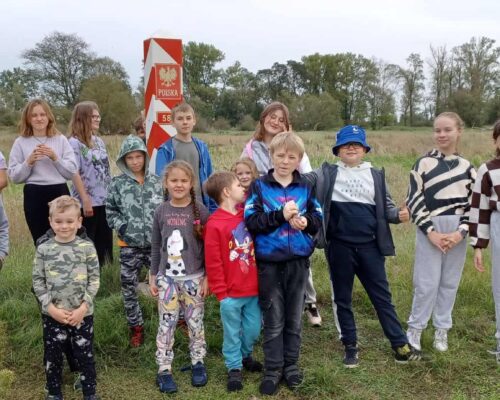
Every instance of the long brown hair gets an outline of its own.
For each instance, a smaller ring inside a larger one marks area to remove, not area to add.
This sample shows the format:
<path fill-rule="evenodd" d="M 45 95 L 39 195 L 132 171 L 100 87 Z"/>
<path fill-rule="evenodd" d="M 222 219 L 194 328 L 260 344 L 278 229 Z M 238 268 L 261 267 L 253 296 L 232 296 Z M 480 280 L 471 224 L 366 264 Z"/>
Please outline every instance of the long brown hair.
<path fill-rule="evenodd" d="M 174 160 L 166 166 L 164 171 L 163 184 L 166 189 L 167 180 L 170 173 L 175 169 L 180 169 L 189 176 L 192 185 L 190 191 L 191 202 L 193 213 L 193 232 L 196 239 L 202 240 L 203 236 L 203 226 L 201 222 L 201 214 L 196 201 L 196 195 L 194 187 L 196 179 L 195 178 L 195 174 L 190 164 L 183 160 Z"/>
<path fill-rule="evenodd" d="M 92 139 L 92 117 L 93 111 L 100 111 L 96 103 L 92 101 L 84 101 L 79 103 L 74 107 L 68 129 L 68 133 L 90 148 L 93 146 Z"/>
<path fill-rule="evenodd" d="M 22 112 L 21 119 L 19 123 L 19 132 L 21 136 L 26 137 L 30 137 L 34 135 L 33 130 L 31 123 L 31 115 L 33 111 L 34 107 L 38 106 L 38 105 L 42 107 L 46 114 L 48 119 L 48 125 L 46 131 L 47 137 L 52 137 L 59 133 L 56 128 L 55 119 L 54 115 L 49 105 L 45 100 L 41 99 L 33 99 L 27 103 Z"/>
<path fill-rule="evenodd" d="M 500 135 L 500 119 L 498 120 L 497 120 L 493 128 L 492 137 L 495 143 Z M 500 149 L 497 145 L 496 150 L 496 156 L 499 157 L 500 157 Z"/>
<path fill-rule="evenodd" d="M 285 130 L 288 131 L 290 126 L 289 119 L 289 111 L 287 107 L 283 103 L 275 101 L 271 103 L 265 107 L 261 114 L 259 119 L 259 123 L 254 134 L 254 139 L 258 141 L 263 141 L 266 131 L 265 132 L 264 122 L 265 118 L 270 114 L 276 111 L 281 110 L 284 116 L 284 120 Z"/>

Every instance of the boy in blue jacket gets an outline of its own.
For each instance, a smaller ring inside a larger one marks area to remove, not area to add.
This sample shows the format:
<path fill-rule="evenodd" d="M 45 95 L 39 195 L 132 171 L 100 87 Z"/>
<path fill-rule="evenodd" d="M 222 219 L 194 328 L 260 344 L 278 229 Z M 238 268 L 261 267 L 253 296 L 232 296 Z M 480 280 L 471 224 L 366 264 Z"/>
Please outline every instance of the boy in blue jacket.
<path fill-rule="evenodd" d="M 197 196 L 204 204 L 209 209 L 210 213 L 214 212 L 217 208 L 215 201 L 202 192 L 203 185 L 208 178 L 212 173 L 212 164 L 208 147 L 204 141 L 192 136 L 193 129 L 196 124 L 196 119 L 194 110 L 188 103 L 181 103 L 172 109 L 172 119 L 174 127 L 176 128 L 177 134 L 168 140 L 159 147 L 156 158 L 155 171 L 156 175 L 162 176 L 164 170 L 167 165 L 174 160 L 183 160 L 189 163 L 192 167 L 195 173 L 197 182 L 194 187 Z"/>
<path fill-rule="evenodd" d="M 341 159 L 335 164 L 324 163 L 318 170 L 306 175 L 306 179 L 316 187 L 318 199 L 323 208 L 323 224 L 318 236 L 318 247 L 324 248 L 329 266 L 341 332 L 342 341 L 345 347 L 344 366 L 348 368 L 358 367 L 358 352 L 356 328 L 352 307 L 352 295 L 354 276 L 358 277 L 376 310 L 382 328 L 393 349 L 396 362 L 401 363 L 421 360 L 421 354 L 410 346 L 396 314 L 392 301 L 385 269 L 385 256 L 395 256 L 395 248 L 388 223 L 409 222 L 409 210 L 397 208 L 391 198 L 386 186 L 384 171 L 373 168 L 369 162 L 363 162 L 364 155 L 372 149 L 367 143 L 364 129 L 355 125 L 349 125 L 342 128 L 337 134 L 336 143 L 332 150 L 334 155 Z"/>
<path fill-rule="evenodd" d="M 302 141 L 296 134 L 285 132 L 276 135 L 271 142 L 269 148 L 274 169 L 269 170 L 267 174 L 252 183 L 250 196 L 247 200 L 244 214 L 247 227 L 254 237 L 255 251 L 258 268 L 259 302 L 263 313 L 264 330 L 263 347 L 265 363 L 265 372 L 259 388 L 261 394 L 274 395 L 277 391 L 282 376 L 290 388 L 298 386 L 303 381 L 303 376 L 297 365 L 301 342 L 301 320 L 305 296 L 305 286 L 309 272 L 308 259 L 314 249 L 313 235 L 318 231 L 321 225 L 322 211 L 315 197 L 313 186 L 306 182 L 296 170 L 304 153 L 304 146 Z"/>

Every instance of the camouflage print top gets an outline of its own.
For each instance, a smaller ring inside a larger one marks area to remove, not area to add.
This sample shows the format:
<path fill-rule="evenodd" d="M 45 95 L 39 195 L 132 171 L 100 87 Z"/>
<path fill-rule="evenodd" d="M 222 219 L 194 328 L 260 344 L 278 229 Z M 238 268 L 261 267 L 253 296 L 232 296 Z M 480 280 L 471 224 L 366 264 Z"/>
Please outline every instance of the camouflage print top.
<path fill-rule="evenodd" d="M 117 231 L 118 237 L 130 247 L 150 247 L 154 211 L 163 202 L 163 191 L 161 178 L 148 172 L 148 166 L 149 158 L 143 141 L 135 135 L 129 135 L 122 144 L 116 164 L 123 173 L 113 178 L 108 193 L 106 201 L 106 215 L 109 226 Z M 145 155 L 145 171 L 144 184 L 140 183 L 128 168 L 125 162 L 125 156 L 134 151 L 142 151 Z"/>
<path fill-rule="evenodd" d="M 99 288 L 100 281 L 99 263 L 94 245 L 89 241 L 76 237 L 73 241 L 66 243 L 59 243 L 53 238 L 37 247 L 33 269 L 33 290 L 40 303 L 43 313 L 48 315 L 48 308 L 51 303 L 58 308 L 73 310 L 79 307 L 84 300 L 88 305 L 86 316 L 93 315 L 93 300 Z"/>

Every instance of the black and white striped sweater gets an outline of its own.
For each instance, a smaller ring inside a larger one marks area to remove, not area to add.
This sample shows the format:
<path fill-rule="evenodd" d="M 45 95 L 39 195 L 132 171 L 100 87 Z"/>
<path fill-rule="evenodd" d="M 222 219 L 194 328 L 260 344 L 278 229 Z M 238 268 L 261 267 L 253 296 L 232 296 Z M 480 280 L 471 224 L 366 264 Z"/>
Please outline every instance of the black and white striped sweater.
<path fill-rule="evenodd" d="M 458 228 L 468 230 L 468 223 L 472 188 L 477 174 L 470 162 L 457 154 L 446 156 L 437 149 L 434 149 L 416 161 L 410 174 L 410 183 L 406 202 L 411 212 L 413 221 L 426 235 L 434 229 L 431 217 L 442 215 L 460 215 L 460 223 Z"/>

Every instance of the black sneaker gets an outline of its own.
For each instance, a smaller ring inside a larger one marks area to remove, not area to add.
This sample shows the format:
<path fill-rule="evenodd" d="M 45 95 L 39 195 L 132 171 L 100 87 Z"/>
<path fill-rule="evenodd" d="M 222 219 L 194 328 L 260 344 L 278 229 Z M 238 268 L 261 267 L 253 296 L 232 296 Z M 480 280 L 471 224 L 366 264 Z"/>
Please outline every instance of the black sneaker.
<path fill-rule="evenodd" d="M 409 362 L 421 361 L 425 361 L 424 357 L 422 352 L 415 349 L 409 344 L 404 345 L 399 347 L 394 348 L 394 356 L 396 363 L 402 364 L 406 364 Z"/>
<path fill-rule="evenodd" d="M 243 358 L 242 361 L 243 366 L 247 371 L 252 372 L 261 372 L 263 369 L 263 365 L 259 362 L 253 359 L 253 358 L 250 354 L 250 356 Z"/>
<path fill-rule="evenodd" d="M 358 349 L 357 345 L 353 344 L 355 345 L 346 345 L 345 348 L 345 355 L 343 361 L 344 367 L 349 368 L 354 368 L 358 367 L 359 363 L 358 356 Z"/>
<path fill-rule="evenodd" d="M 243 388 L 242 379 L 243 381 L 242 374 L 242 373 L 240 369 L 233 369 L 228 371 L 228 376 L 227 389 L 229 392 L 242 390 Z"/>
<path fill-rule="evenodd" d="M 266 370 L 259 386 L 259 392 L 264 395 L 275 395 L 278 390 L 280 382 L 282 378 L 282 370 Z"/>

